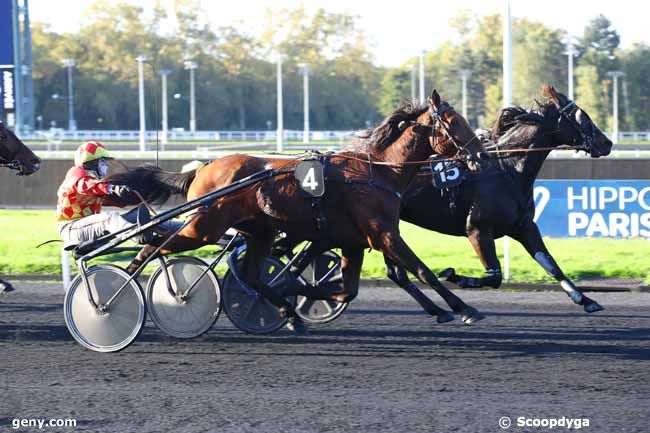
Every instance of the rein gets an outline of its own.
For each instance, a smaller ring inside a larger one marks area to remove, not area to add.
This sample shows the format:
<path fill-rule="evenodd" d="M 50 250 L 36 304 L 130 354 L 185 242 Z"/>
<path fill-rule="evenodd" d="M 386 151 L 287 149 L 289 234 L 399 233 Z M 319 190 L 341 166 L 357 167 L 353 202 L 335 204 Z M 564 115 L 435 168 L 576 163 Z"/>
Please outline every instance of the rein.
<path fill-rule="evenodd" d="M 15 170 L 19 170 L 20 168 L 20 164 L 17 160 L 9 161 L 8 160 L 0 159 L 0 167 L 4 167 L 9 168 Z"/>
<path fill-rule="evenodd" d="M 431 159 L 415 161 L 407 161 L 399 163 L 395 162 L 377 161 L 373 161 L 369 159 L 363 159 L 358 157 L 347 155 L 337 154 L 324 155 L 330 157 L 334 157 L 358 161 L 367 164 L 371 166 L 373 165 L 388 166 L 397 167 L 401 167 L 413 165 L 426 165 L 431 163 Z M 448 161 L 452 161 L 465 160 L 461 157 L 456 156 L 448 158 L 440 159 L 436 159 L 436 161 L 444 162 Z"/>

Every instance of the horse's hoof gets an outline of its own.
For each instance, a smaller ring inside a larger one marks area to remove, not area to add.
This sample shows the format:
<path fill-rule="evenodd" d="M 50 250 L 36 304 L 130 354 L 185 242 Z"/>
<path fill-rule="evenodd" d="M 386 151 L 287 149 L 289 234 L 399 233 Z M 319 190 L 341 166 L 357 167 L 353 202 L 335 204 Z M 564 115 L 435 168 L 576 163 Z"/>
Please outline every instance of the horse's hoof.
<path fill-rule="evenodd" d="M 0 282 L 0 294 L 9 293 L 15 290 L 15 289 L 10 283 L 6 282 Z"/>
<path fill-rule="evenodd" d="M 445 269 L 438 273 L 438 277 L 444 279 L 448 281 L 452 278 L 456 276 L 455 269 L 450 267 Z"/>
<path fill-rule="evenodd" d="M 287 321 L 286 328 L 298 335 L 308 335 L 308 329 L 304 321 L 298 317 L 292 317 Z"/>
<path fill-rule="evenodd" d="M 446 312 L 438 313 L 436 317 L 437 323 L 446 323 L 454 320 L 454 315 L 450 313 L 445 311 Z"/>
<path fill-rule="evenodd" d="M 604 307 L 603 307 L 595 301 L 591 300 L 588 301 L 590 302 L 585 302 L 583 306 L 585 312 L 589 313 L 593 313 L 604 310 Z"/>
<path fill-rule="evenodd" d="M 486 317 L 473 307 L 466 307 L 461 313 L 461 319 L 465 325 L 470 325 L 483 319 Z"/>

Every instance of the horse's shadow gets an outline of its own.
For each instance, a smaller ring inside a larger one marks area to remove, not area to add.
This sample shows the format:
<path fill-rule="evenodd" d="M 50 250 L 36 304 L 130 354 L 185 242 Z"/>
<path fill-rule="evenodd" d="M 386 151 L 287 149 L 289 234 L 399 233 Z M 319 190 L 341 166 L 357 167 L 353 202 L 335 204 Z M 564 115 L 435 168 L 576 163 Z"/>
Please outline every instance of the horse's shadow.
<path fill-rule="evenodd" d="M 574 353 L 604 356 L 616 359 L 650 360 L 650 349 L 648 342 L 650 329 L 592 328 L 579 323 L 567 328 L 512 324 L 491 324 L 487 321 L 472 327 L 432 324 L 430 329 L 391 326 L 378 329 L 352 328 L 355 316 L 371 314 L 392 315 L 420 315 L 425 320 L 433 320 L 416 311 L 386 310 L 356 310 L 348 312 L 352 317 L 337 328 L 335 324 L 325 327 L 313 327 L 310 336 L 297 337 L 284 330 L 272 335 L 264 336 L 245 334 L 225 324 L 223 316 L 216 327 L 200 337 L 190 340 L 179 340 L 166 336 L 149 322 L 136 342 L 127 352 L 210 355 L 239 354 L 269 356 L 310 356 L 315 355 L 363 357 L 371 356 L 431 358 L 442 351 L 449 351 L 468 354 L 475 353 L 491 354 L 497 357 L 558 356 Z M 64 324 L 39 323 L 0 324 L 0 343 L 23 342 L 57 343 L 74 341 Z M 567 316 L 554 313 L 486 312 L 487 317 L 561 317 L 566 320 Z M 62 309 L 60 305 L 29 308 L 33 310 L 43 308 L 47 311 Z M 650 318 L 646 316 L 616 315 L 618 319 Z M 211 350 L 209 345 L 222 346 L 217 350 Z M 24 308 L 15 304 L 10 308 Z M 138 343 L 147 345 L 138 349 Z M 262 350 L 251 350 L 251 346 Z"/>

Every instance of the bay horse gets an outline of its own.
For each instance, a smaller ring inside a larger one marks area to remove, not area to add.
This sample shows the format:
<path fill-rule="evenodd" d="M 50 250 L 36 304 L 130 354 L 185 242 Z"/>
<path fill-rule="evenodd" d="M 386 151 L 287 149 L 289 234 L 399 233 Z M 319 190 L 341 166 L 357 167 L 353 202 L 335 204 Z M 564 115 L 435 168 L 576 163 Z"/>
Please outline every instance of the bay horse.
<path fill-rule="evenodd" d="M 465 119 L 456 112 L 434 90 L 426 105 L 415 107 L 409 104 L 400 107 L 367 135 L 367 152 L 344 152 L 327 155 L 326 192 L 320 204 L 320 213 L 328 223 L 323 227 L 319 227 L 311 199 L 299 193 L 293 173 L 278 176 L 217 200 L 200 214 L 160 251 L 162 255 L 195 249 L 218 241 L 229 227 L 233 227 L 243 235 L 247 243 L 242 275 L 247 283 L 280 309 L 296 332 L 305 332 L 305 326 L 291 304 L 258 281 L 258 271 L 264 258 L 269 255 L 278 230 L 297 241 L 310 240 L 324 249 L 339 247 L 342 252 L 341 266 L 343 278 L 343 291 L 332 295 L 330 299 L 347 303 L 357 296 L 364 249 L 369 247 L 380 251 L 411 272 L 422 282 L 431 286 L 440 294 L 454 312 L 461 314 L 464 322 L 469 324 L 484 317 L 474 308 L 469 306 L 441 284 L 435 276 L 407 245 L 400 235 L 398 226 L 401 194 L 414 178 L 418 169 L 434 153 L 453 158 L 473 157 L 467 164 L 470 169 L 478 170 L 480 158 L 486 156 L 482 145 Z M 200 169 L 185 173 L 167 173 L 151 167 L 142 167 L 109 176 L 107 182 L 127 185 L 136 190 L 149 202 L 160 203 L 174 193 L 185 193 L 189 201 L 265 169 L 293 168 L 299 161 L 295 159 L 265 158 L 236 154 L 217 159 Z M 429 311 L 440 324 L 454 319 L 453 315 L 431 302 Z M 127 271 L 132 272 L 156 250 L 155 244 L 142 249 Z"/>
<path fill-rule="evenodd" d="M 27 176 L 32 174 L 39 170 L 41 161 L 12 131 L 4 126 L 3 122 L 0 121 L 0 167 L 4 167 L 17 171 L 17 175 L 23 176 Z M 10 283 L 0 279 L 0 293 L 13 291 L 14 289 Z"/>
<path fill-rule="evenodd" d="M 418 226 L 441 233 L 468 238 L 486 271 L 486 276 L 475 278 L 457 275 L 452 267 L 438 274 L 463 288 L 476 288 L 486 286 L 498 288 L 502 281 L 501 266 L 496 253 L 495 239 L 507 235 L 520 242 L 535 261 L 557 281 L 573 302 L 582 306 L 586 312 L 592 313 L 603 309 L 599 304 L 585 295 L 562 271 L 546 247 L 534 219 L 535 211 L 533 196 L 534 182 L 548 154 L 561 144 L 577 150 L 583 150 L 594 158 L 609 155 L 612 143 L 592 121 L 587 113 L 564 95 L 549 86 L 543 86 L 542 94 L 547 100 L 534 111 L 528 111 L 516 106 L 501 110 L 491 132 L 497 158 L 490 168 L 469 176 L 457 189 L 453 195 L 443 194 L 431 184 L 431 178 L 420 178 L 404 193 L 400 218 Z M 385 256 L 388 277 L 410 293 L 420 296 L 418 287 L 410 282 L 405 271 L 389 257 Z"/>

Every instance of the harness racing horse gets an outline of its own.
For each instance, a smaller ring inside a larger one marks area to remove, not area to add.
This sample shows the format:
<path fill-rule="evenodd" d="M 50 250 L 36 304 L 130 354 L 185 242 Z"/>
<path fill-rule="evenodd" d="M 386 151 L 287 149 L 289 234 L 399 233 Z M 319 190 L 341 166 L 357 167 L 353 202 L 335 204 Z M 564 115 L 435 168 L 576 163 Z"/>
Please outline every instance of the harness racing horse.
<path fill-rule="evenodd" d="M 242 279 L 281 310 L 297 333 L 305 331 L 305 326 L 290 303 L 261 283 L 258 276 L 263 260 L 270 254 L 277 231 L 282 231 L 292 240 L 310 240 L 323 249 L 341 247 L 342 253 L 343 291 L 331 295 L 331 299 L 340 302 L 350 302 L 357 294 L 364 249 L 369 247 L 378 250 L 434 288 L 455 312 L 461 314 L 464 321 L 470 323 L 482 319 L 482 315 L 444 287 L 401 238 L 398 227 L 401 194 L 416 175 L 418 169 L 434 153 L 456 158 L 473 158 L 467 164 L 472 171 L 481 168 L 476 158 L 486 156 L 482 145 L 466 121 L 447 104 L 442 102 L 438 93 L 434 90 L 427 105 L 420 107 L 406 105 L 399 108 L 369 134 L 368 147 L 372 147 L 374 153 L 346 152 L 324 155 L 327 164 L 326 193 L 321 199 L 319 212 L 328 223 L 323 227 L 316 223 L 317 216 L 310 198 L 301 193 L 292 172 L 264 181 L 217 200 L 204 210 L 160 251 L 162 255 L 194 249 L 217 242 L 230 227 L 234 227 L 245 237 L 247 248 L 242 270 Z M 265 158 L 236 154 L 215 160 L 201 169 L 185 173 L 166 173 L 152 167 L 141 167 L 109 177 L 108 182 L 127 185 L 136 190 L 149 202 L 158 203 L 165 200 L 173 193 L 187 193 L 188 201 L 266 169 L 292 169 L 299 161 L 295 159 Z M 156 250 L 154 244 L 143 248 L 128 270 L 132 272 Z M 441 323 L 453 320 L 453 315 L 431 302 L 429 311 Z"/>
<path fill-rule="evenodd" d="M 17 175 L 26 176 L 35 173 L 40 167 L 41 160 L 10 130 L 6 128 L 0 120 L 0 167 L 5 167 L 17 171 Z M 0 279 L 0 293 L 13 291 L 13 285 Z"/>
<path fill-rule="evenodd" d="M 443 194 L 431 184 L 431 177 L 421 178 L 406 191 L 402 203 L 401 218 L 420 227 L 446 234 L 467 237 L 487 272 L 485 277 L 474 278 L 457 275 L 451 267 L 438 275 L 465 288 L 489 286 L 496 288 L 501 284 L 501 268 L 496 252 L 494 239 L 507 235 L 517 240 L 543 269 L 558 281 L 573 302 L 582 306 L 586 312 L 592 313 L 603 309 L 598 303 L 584 295 L 562 271 L 546 248 L 534 219 L 535 211 L 533 196 L 534 182 L 548 154 L 556 147 L 565 144 L 576 150 L 584 150 L 594 158 L 609 155 L 612 143 L 594 124 L 586 112 L 552 87 L 546 86 L 541 91 L 548 101 L 535 112 L 516 107 L 505 108 L 500 113 L 492 131 L 497 156 L 496 165 L 470 176 L 451 194 Z M 390 258 L 385 256 L 388 277 L 410 293 L 420 296 L 419 289 L 409 281 L 405 271 Z"/>

